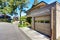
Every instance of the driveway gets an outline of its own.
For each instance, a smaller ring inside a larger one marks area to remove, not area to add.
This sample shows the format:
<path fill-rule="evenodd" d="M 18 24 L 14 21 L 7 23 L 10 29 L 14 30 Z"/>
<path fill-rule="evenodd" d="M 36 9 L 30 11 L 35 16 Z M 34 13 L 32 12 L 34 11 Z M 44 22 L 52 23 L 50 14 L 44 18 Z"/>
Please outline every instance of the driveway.
<path fill-rule="evenodd" d="M 17 26 L 13 24 L 9 23 L 0 22 L 0 40 L 30 40 L 25 34 L 20 31 L 22 30 L 19 30 Z"/>

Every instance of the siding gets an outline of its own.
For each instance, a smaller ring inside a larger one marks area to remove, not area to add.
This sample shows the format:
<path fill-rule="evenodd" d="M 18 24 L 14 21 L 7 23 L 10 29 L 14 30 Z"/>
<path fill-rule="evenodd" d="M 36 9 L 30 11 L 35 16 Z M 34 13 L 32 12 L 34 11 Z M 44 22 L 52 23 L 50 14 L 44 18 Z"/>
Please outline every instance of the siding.
<path fill-rule="evenodd" d="M 40 23 L 36 22 L 35 23 L 35 30 L 39 31 L 40 32 L 50 36 L 50 23 L 42 23 L 38 22 Z M 35 21 L 42 20 L 49 20 L 50 22 L 50 16 L 44 16 L 42 17 L 35 17 Z"/>
<path fill-rule="evenodd" d="M 57 8 L 56 15 L 56 38 L 58 39 L 60 36 L 60 4 L 57 4 Z"/>

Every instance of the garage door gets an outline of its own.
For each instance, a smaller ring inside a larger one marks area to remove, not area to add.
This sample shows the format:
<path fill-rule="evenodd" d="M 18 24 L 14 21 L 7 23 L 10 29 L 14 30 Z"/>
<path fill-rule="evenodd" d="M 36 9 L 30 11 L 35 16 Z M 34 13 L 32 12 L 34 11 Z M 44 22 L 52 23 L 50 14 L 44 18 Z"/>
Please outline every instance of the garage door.
<path fill-rule="evenodd" d="M 42 16 L 40 17 L 35 17 L 35 30 L 36 30 L 42 33 L 50 36 L 51 32 L 50 31 L 50 16 Z"/>

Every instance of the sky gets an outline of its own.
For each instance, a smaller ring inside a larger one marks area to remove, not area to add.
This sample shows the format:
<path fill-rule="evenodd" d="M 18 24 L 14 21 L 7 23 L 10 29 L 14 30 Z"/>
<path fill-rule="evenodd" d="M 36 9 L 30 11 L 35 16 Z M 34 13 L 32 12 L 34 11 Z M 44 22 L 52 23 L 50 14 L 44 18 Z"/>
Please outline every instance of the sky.
<path fill-rule="evenodd" d="M 38 2 L 44 1 L 45 2 L 49 4 L 56 1 L 60 2 L 60 0 L 38 0 Z M 31 8 L 33 3 L 34 3 L 34 0 L 29 0 L 30 2 L 28 5 L 29 8 L 26 8 L 26 10 L 30 9 Z M 26 13 L 22 12 L 22 16 L 26 15 Z M 17 12 L 19 17 L 19 13 L 20 13 L 18 9 L 17 8 L 18 11 Z"/>

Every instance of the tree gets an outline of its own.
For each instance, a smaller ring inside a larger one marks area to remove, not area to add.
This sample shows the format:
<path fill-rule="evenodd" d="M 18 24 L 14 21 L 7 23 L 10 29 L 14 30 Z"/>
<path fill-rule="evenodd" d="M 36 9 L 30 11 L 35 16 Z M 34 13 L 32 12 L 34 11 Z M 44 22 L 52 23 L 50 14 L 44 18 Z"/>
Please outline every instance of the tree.
<path fill-rule="evenodd" d="M 6 12 L 5 7 L 6 5 L 5 4 L 6 0 L 2 1 L 4 0 L 0 0 L 0 12 L 2 12 L 5 16 L 6 19 Z"/>
<path fill-rule="evenodd" d="M 24 7 L 27 8 L 26 4 L 28 3 L 27 0 L 23 0 L 22 2 L 21 0 L 20 7 L 20 25 L 21 23 L 21 12 L 25 10 L 23 10 Z"/>
<path fill-rule="evenodd" d="M 10 0 L 9 3 L 10 8 L 11 7 L 13 11 L 11 12 L 15 12 L 15 10 L 19 5 L 20 9 L 20 25 L 21 23 L 21 12 L 24 11 L 23 8 L 27 8 L 27 6 L 28 0 Z"/>
<path fill-rule="evenodd" d="M 15 13 L 15 11 L 18 6 L 20 7 L 20 24 L 21 22 L 21 12 L 24 11 L 23 8 L 27 8 L 27 6 L 28 0 L 0 0 L 1 7 L 2 7 L 0 11 L 1 12 L 6 15 L 7 13 L 11 13 L 9 14 L 14 13 Z M 7 4 L 6 5 L 6 3 L 7 3 Z M 5 5 L 4 6 L 4 4 L 5 4 Z"/>
<path fill-rule="evenodd" d="M 0 0 L 0 13 L 1 11 L 3 15 L 4 14 L 6 20 L 6 15 L 7 13 L 11 13 L 12 9 L 13 8 L 8 7 L 6 3 L 7 3 L 7 0 Z"/>
<path fill-rule="evenodd" d="M 16 0 L 15 3 L 15 8 L 13 8 L 14 11 L 16 7 L 19 6 L 20 6 L 20 25 L 21 23 L 21 12 L 24 11 L 23 8 L 27 8 L 27 6 L 28 0 Z M 13 7 L 14 7 L 14 6 L 13 5 Z"/>
<path fill-rule="evenodd" d="M 38 2 L 38 0 L 34 0 L 34 4 L 32 5 L 36 5 Z"/>
<path fill-rule="evenodd" d="M 12 9 L 13 8 L 11 8 L 7 6 L 5 7 L 1 10 L 5 17 L 6 20 L 6 15 L 7 13 L 11 13 Z"/>

